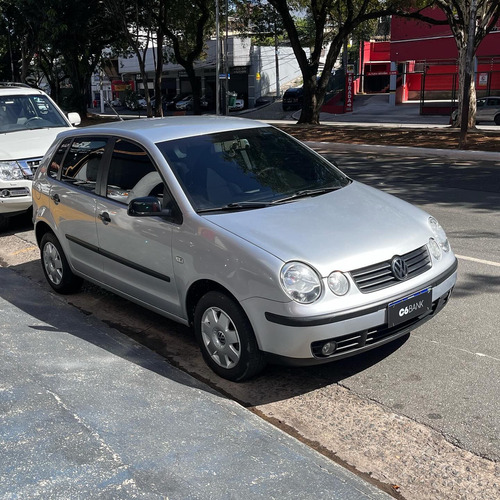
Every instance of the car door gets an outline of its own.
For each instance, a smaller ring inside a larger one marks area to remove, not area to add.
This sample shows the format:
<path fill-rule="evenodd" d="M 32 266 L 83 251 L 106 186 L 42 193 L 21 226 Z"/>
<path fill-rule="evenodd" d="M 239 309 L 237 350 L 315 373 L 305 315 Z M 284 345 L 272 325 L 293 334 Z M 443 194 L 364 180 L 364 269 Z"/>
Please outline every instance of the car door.
<path fill-rule="evenodd" d="M 155 164 L 142 146 L 125 139 L 116 139 L 105 175 L 105 189 L 97 203 L 97 232 L 101 255 L 103 256 L 103 273 L 106 284 L 127 295 L 176 317 L 180 315 L 179 299 L 175 283 L 172 258 L 172 238 L 179 226 L 177 216 L 169 217 L 165 215 L 140 217 L 136 217 L 128 215 L 128 204 L 131 200 L 131 195 L 135 198 L 142 196 L 155 195 L 164 202 L 169 193 Z"/>
<path fill-rule="evenodd" d="M 52 179 L 49 197 L 50 212 L 59 231 L 58 238 L 74 268 L 85 275 L 100 280 L 102 268 L 102 260 L 98 250 L 98 245 L 96 223 L 96 204 L 97 200 L 96 187 L 98 182 L 99 170 L 108 140 L 107 138 L 86 136 L 65 139 L 57 149 L 48 167 L 48 174 Z"/>

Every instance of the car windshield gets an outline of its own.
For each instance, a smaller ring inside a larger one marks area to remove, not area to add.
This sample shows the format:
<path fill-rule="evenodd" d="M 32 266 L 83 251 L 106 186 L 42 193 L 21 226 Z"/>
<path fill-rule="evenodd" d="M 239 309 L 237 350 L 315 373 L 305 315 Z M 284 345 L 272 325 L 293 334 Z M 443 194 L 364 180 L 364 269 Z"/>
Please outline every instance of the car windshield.
<path fill-rule="evenodd" d="M 198 212 L 260 208 L 273 204 L 291 201 L 299 197 L 320 195 L 326 192 L 341 188 L 351 181 L 331 164 L 287 135 L 272 127 L 262 127 L 191 137 L 156 144 L 168 162 L 193 206 Z"/>
<path fill-rule="evenodd" d="M 0 132 L 4 133 L 30 129 L 35 129 L 61 127 L 68 127 L 68 125 L 60 113 L 54 106 L 49 99 L 41 95 L 17 95 L 15 96 L 0 96 Z"/>

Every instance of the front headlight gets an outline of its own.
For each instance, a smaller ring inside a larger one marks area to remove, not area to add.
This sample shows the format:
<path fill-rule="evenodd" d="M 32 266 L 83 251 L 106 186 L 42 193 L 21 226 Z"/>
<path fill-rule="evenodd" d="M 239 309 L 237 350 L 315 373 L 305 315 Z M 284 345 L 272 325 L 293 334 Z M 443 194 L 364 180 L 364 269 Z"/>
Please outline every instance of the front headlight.
<path fill-rule="evenodd" d="M 22 170 L 19 165 L 16 161 L 0 161 L 0 179 L 6 181 L 18 180 L 24 178 Z"/>
<path fill-rule="evenodd" d="M 289 262 L 283 266 L 280 277 L 283 289 L 288 296 L 297 302 L 304 304 L 308 304 L 313 302 L 318 299 L 322 291 L 322 287 L 321 280 L 316 271 L 306 264 L 299 262 Z"/>
<path fill-rule="evenodd" d="M 434 236 L 435 240 L 443 252 L 450 252 L 450 246 L 445 232 L 438 222 L 434 217 L 429 217 L 428 222 L 431 230 Z"/>

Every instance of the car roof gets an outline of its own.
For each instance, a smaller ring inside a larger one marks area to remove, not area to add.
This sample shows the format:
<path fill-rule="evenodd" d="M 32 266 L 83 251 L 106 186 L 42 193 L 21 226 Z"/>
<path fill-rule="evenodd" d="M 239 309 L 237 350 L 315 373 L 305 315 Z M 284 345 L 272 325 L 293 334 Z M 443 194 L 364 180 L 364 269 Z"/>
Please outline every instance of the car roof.
<path fill-rule="evenodd" d="M 98 134 L 117 135 L 141 141 L 154 143 L 200 135 L 242 129 L 265 127 L 271 127 L 268 124 L 253 120 L 242 118 L 210 115 L 212 116 L 179 116 L 160 118 L 151 118 L 122 121 L 110 122 L 61 133 L 61 136 Z"/>
<path fill-rule="evenodd" d="M 0 82 L 0 96 L 23 95 L 47 95 L 43 91 L 31 87 L 18 84 L 4 83 Z"/>

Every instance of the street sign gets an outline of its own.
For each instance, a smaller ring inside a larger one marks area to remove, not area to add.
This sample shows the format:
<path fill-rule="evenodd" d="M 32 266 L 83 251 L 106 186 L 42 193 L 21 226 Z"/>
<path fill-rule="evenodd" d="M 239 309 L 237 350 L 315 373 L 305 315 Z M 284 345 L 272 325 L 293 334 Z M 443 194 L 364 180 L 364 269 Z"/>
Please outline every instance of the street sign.
<path fill-rule="evenodd" d="M 487 86 L 488 82 L 488 73 L 480 73 L 478 79 L 478 85 L 481 86 Z"/>
<path fill-rule="evenodd" d="M 345 89 L 344 112 L 353 112 L 353 108 L 354 76 L 351 72 L 346 75 Z"/>

